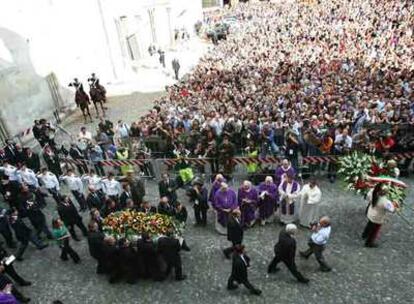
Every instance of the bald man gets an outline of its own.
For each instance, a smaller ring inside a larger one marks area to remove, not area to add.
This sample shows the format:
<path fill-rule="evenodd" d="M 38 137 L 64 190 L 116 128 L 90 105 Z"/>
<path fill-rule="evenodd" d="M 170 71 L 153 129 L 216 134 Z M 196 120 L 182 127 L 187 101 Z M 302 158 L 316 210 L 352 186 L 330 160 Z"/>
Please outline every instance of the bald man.
<path fill-rule="evenodd" d="M 303 258 L 307 259 L 314 253 L 317 260 L 320 266 L 320 270 L 324 272 L 328 272 L 332 270 L 327 264 L 322 254 L 329 239 L 331 231 L 331 222 L 329 216 L 323 216 L 319 221 L 319 223 L 315 223 L 311 228 L 313 232 L 310 239 L 308 243 L 309 247 L 306 251 L 301 251 L 300 254 Z"/>

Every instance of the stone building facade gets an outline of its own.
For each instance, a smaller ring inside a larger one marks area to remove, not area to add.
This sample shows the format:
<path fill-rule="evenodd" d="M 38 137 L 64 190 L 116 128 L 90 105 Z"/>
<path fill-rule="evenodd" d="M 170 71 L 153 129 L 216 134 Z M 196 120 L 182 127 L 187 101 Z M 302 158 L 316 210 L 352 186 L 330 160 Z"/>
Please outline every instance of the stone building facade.
<path fill-rule="evenodd" d="M 102 79 L 104 85 L 110 83 L 115 84 L 131 80 L 140 70 L 140 62 L 147 58 L 149 45 L 154 45 L 158 48 L 166 49 L 174 47 L 174 30 L 185 30 L 192 34 L 195 22 L 202 19 L 202 0 L 121 0 L 5 0 L 0 3 L 0 133 L 2 139 L 19 133 L 32 125 L 33 120 L 41 117 L 50 118 L 55 110 L 61 111 L 74 106 L 72 90 L 66 86 L 75 76 L 85 83 L 90 74 L 94 72 Z"/>

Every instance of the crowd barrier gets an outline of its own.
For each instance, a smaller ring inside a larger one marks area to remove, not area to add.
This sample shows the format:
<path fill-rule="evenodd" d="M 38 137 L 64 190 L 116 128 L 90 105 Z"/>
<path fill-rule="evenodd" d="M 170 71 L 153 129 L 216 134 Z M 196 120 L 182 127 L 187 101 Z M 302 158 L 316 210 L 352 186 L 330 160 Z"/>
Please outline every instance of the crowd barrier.
<path fill-rule="evenodd" d="M 205 165 L 210 163 L 215 159 L 211 158 L 175 158 L 171 159 L 148 159 L 112 160 L 104 160 L 99 162 L 104 166 L 116 167 L 126 165 L 136 165 L 140 166 L 145 164 L 146 162 L 154 160 L 163 162 L 166 166 L 173 166 L 183 161 L 184 161 L 190 164 L 199 165 Z M 253 163 L 268 164 L 279 164 L 283 158 L 279 157 L 234 157 L 232 160 L 234 164 L 248 165 Z M 302 164 L 316 164 L 336 162 L 340 156 L 332 155 L 326 156 L 307 156 L 302 158 Z M 414 150 L 413 152 L 391 153 L 388 155 L 397 160 L 414 159 Z M 75 160 L 70 158 L 66 158 L 63 160 L 77 165 L 88 164 L 88 163 L 93 164 L 93 162 L 89 160 Z"/>
<path fill-rule="evenodd" d="M 139 166 L 140 171 L 143 172 L 143 168 L 146 167 L 146 172 L 151 172 L 151 175 L 144 175 L 144 177 L 160 178 L 161 173 L 167 171 L 175 173 L 174 168 L 176 165 L 183 161 L 193 166 L 193 168 L 196 174 L 200 173 L 209 176 L 213 175 L 210 164 L 217 161 L 216 159 L 210 158 L 175 158 L 171 159 L 161 158 L 151 158 L 147 159 L 112 160 L 104 160 L 99 162 L 100 166 L 104 167 L 116 169 L 122 166 Z M 253 163 L 265 165 L 276 165 L 280 163 L 283 158 L 271 156 L 269 157 L 235 157 L 232 159 L 234 166 L 234 175 L 243 176 L 247 175 L 246 166 Z M 312 156 L 300 157 L 299 166 L 299 172 L 306 167 L 312 165 L 327 164 L 336 162 L 340 156 L 334 155 L 326 155 L 324 156 Z M 61 161 L 73 165 L 85 165 L 92 168 L 92 167 L 97 164 L 89 160 L 77 160 L 70 158 L 65 158 Z M 414 150 L 413 152 L 391 153 L 389 155 L 396 160 L 401 161 L 414 159 Z M 257 176 L 264 173 L 257 172 Z M 148 166 L 152 167 L 148 171 Z"/>

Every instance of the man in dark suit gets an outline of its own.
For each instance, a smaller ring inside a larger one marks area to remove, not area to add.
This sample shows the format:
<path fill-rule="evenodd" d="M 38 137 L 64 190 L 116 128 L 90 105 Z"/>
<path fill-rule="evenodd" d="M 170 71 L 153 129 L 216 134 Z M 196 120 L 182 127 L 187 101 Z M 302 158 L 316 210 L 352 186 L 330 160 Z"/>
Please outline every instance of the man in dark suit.
<path fill-rule="evenodd" d="M 134 177 L 134 172 L 130 170 L 127 174 L 127 181 L 130 187 L 131 195 L 132 193 L 132 198 L 134 202 L 137 206 L 143 202 L 146 192 L 145 193 L 145 188 L 143 180 L 140 178 Z"/>
<path fill-rule="evenodd" d="M 89 193 L 86 200 L 88 208 L 90 209 L 95 208 L 101 211 L 104 206 L 104 202 L 105 200 L 102 194 L 98 191 L 97 192 L 94 186 L 90 186 L 88 187 Z"/>
<path fill-rule="evenodd" d="M 3 208 L 0 208 L 0 232 L 3 236 L 6 241 L 8 247 L 11 248 L 16 248 L 16 244 L 13 238 L 13 236 L 10 228 L 9 219 L 7 215 L 7 210 Z"/>
<path fill-rule="evenodd" d="M 177 281 L 186 279 L 186 276 L 182 274 L 182 266 L 180 252 L 181 247 L 178 239 L 174 238 L 171 229 L 165 234 L 167 235 L 158 239 L 158 249 L 160 253 L 165 261 L 167 265 L 167 267 L 165 275 L 167 278 L 173 268 L 175 269 L 175 278 Z"/>
<path fill-rule="evenodd" d="M 8 139 L 5 141 L 6 145 L 4 148 L 5 155 L 9 162 L 10 163 L 14 165 L 16 164 L 16 149 L 15 144 L 12 140 Z"/>
<path fill-rule="evenodd" d="M 178 202 L 177 203 L 174 212 L 174 217 L 181 223 L 185 225 L 188 215 L 187 209 L 186 208 L 182 203 Z"/>
<path fill-rule="evenodd" d="M 138 268 L 141 272 L 141 277 L 145 279 L 152 279 L 155 281 L 160 281 L 164 280 L 164 276 L 162 274 L 159 263 L 159 255 L 156 249 L 155 245 L 150 237 L 147 233 L 143 233 L 142 238 L 137 241 L 137 247 L 139 260 L 138 263 Z"/>
<path fill-rule="evenodd" d="M 162 214 L 170 216 L 174 216 L 175 211 L 174 209 L 170 204 L 167 197 L 162 197 L 157 208 L 157 212 L 160 214 Z"/>
<path fill-rule="evenodd" d="M 126 203 L 128 199 L 132 199 L 132 195 L 130 185 L 128 184 L 124 184 L 123 186 L 123 190 L 120 196 L 119 203 L 120 203 L 120 207 L 121 209 L 125 209 L 126 207 Z"/>
<path fill-rule="evenodd" d="M 28 281 L 21 277 L 16 271 L 13 266 L 13 263 L 7 264 L 2 261 L 11 255 L 3 248 L 1 242 L 0 244 L 0 265 L 4 265 L 4 274 L 5 274 L 13 279 L 14 281 L 15 282 L 21 286 L 30 286 L 31 282 Z"/>
<path fill-rule="evenodd" d="M 136 253 L 135 249 L 131 246 L 130 242 L 125 238 L 123 238 L 118 241 L 119 247 L 119 255 L 120 265 L 119 265 L 121 276 L 127 283 L 132 284 L 136 282 L 137 276 L 136 268 L 137 262 L 136 257 Z"/>
<path fill-rule="evenodd" d="M 278 243 L 274 247 L 275 256 L 268 267 L 268 273 L 274 273 L 278 271 L 277 264 L 282 261 L 287 267 L 292 274 L 300 283 L 308 283 L 309 279 L 305 278 L 297 269 L 295 262 L 296 245 L 296 241 L 293 237 L 297 230 L 296 225 L 292 224 L 288 224 L 285 229 L 281 231 L 279 235 L 279 239 Z"/>
<path fill-rule="evenodd" d="M 159 188 L 159 192 L 160 198 L 165 197 L 167 197 L 170 203 L 170 204 L 174 205 L 177 199 L 177 196 L 176 191 L 177 185 L 175 181 L 169 177 L 168 173 L 164 173 L 162 176 L 162 180 L 158 183 Z"/>
<path fill-rule="evenodd" d="M 19 144 L 15 144 L 15 159 L 16 165 L 20 163 L 20 164 L 24 163 L 25 158 L 25 154 L 23 149 L 21 145 Z"/>
<path fill-rule="evenodd" d="M 232 290 L 237 288 L 239 286 L 235 282 L 242 284 L 254 295 L 260 295 L 262 291 L 256 288 L 249 282 L 248 277 L 247 269 L 250 265 L 250 259 L 244 252 L 244 245 L 235 245 L 234 248 L 234 253 L 232 263 L 232 271 L 230 276 L 228 280 L 227 289 Z"/>
<path fill-rule="evenodd" d="M 46 218 L 43 212 L 42 212 L 40 204 L 34 199 L 34 195 L 30 192 L 28 187 L 25 185 L 23 185 L 21 191 L 22 192 L 21 199 L 22 200 L 20 205 L 24 213 L 28 218 L 32 226 L 35 228 L 37 237 L 40 238 L 41 233 L 44 233 L 48 239 L 52 240 L 53 236 L 46 223 Z"/>
<path fill-rule="evenodd" d="M 92 257 L 97 260 L 97 271 L 96 269 L 97 274 L 101 274 L 104 273 L 103 264 L 102 266 L 103 260 L 103 255 L 102 253 L 103 249 L 104 236 L 103 232 L 99 231 L 99 229 L 98 225 L 95 221 L 91 221 L 88 225 L 89 231 L 88 236 L 88 240 L 89 252 Z"/>
<path fill-rule="evenodd" d="M 225 249 L 223 251 L 224 254 L 227 259 L 230 259 L 230 255 L 233 251 L 236 245 L 241 245 L 243 240 L 243 229 L 241 223 L 241 215 L 240 210 L 236 209 L 231 212 L 227 226 L 227 238 L 232 244 L 232 246 Z"/>
<path fill-rule="evenodd" d="M 119 251 L 117 247 L 115 238 L 111 236 L 107 236 L 104 240 L 103 248 L 102 252 L 103 256 L 103 265 L 104 273 L 108 274 L 109 278 L 109 283 L 113 284 L 118 282 L 121 278 L 121 274 L 119 266 L 120 262 L 119 255 Z"/>
<path fill-rule="evenodd" d="M 26 225 L 18 215 L 17 209 L 13 208 L 10 215 L 10 222 L 16 236 L 16 238 L 20 243 L 19 249 L 16 254 L 16 260 L 23 261 L 23 255 L 30 241 L 40 250 L 41 250 L 49 246 L 43 243 L 37 238 L 35 234 L 33 234 L 31 229 L 28 227 Z"/>
<path fill-rule="evenodd" d="M 187 193 L 190 201 L 193 205 L 194 209 L 194 213 L 196 221 L 196 225 L 200 225 L 205 226 L 207 225 L 207 211 L 209 207 L 208 204 L 208 193 L 207 189 L 203 186 L 203 182 L 199 179 L 195 179 L 193 183 L 193 187 Z"/>
<path fill-rule="evenodd" d="M 152 206 L 151 205 L 148 201 L 144 201 L 141 205 L 141 206 L 138 210 L 138 212 L 142 212 L 147 214 L 150 213 L 156 213 L 157 211 L 156 207 Z"/>
<path fill-rule="evenodd" d="M 69 151 L 69 155 L 70 155 L 72 159 L 79 161 L 83 161 L 85 160 L 85 157 L 83 153 L 76 145 L 77 144 L 72 143 L 70 148 Z M 85 163 L 83 162 L 81 163 L 83 164 L 78 164 L 76 165 L 78 169 L 80 175 L 84 174 L 88 172 L 88 169 Z"/>
<path fill-rule="evenodd" d="M 175 79 L 178 80 L 179 78 L 180 63 L 179 62 L 177 58 L 174 58 L 172 61 L 172 66 L 174 71 L 175 77 Z"/>
<path fill-rule="evenodd" d="M 85 237 L 87 237 L 87 230 L 82 221 L 82 219 L 73 203 L 68 196 L 64 196 L 62 200 L 59 204 L 57 209 L 60 217 L 68 229 L 72 237 L 75 241 L 79 241 L 79 240 L 74 229 L 75 224 L 80 229 Z"/>
<path fill-rule="evenodd" d="M 25 152 L 25 156 L 24 161 L 27 167 L 28 168 L 32 170 L 36 173 L 39 173 L 40 171 L 40 160 L 38 154 L 34 153 L 30 148 L 26 148 Z"/>

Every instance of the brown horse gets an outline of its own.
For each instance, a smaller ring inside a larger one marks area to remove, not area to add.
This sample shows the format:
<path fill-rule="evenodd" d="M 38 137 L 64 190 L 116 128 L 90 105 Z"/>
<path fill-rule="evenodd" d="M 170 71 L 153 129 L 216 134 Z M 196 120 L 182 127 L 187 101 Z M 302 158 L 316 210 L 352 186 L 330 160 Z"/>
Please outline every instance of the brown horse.
<path fill-rule="evenodd" d="M 97 104 L 99 104 L 101 108 L 103 116 L 105 116 L 105 108 L 103 104 L 106 100 L 106 91 L 104 87 L 100 85 L 98 81 L 94 82 L 96 83 L 90 85 L 90 89 L 89 93 L 93 102 L 96 112 L 97 119 L 99 116 L 99 112 Z"/>
<path fill-rule="evenodd" d="M 84 90 L 82 84 L 78 86 L 78 87 L 75 94 L 75 101 L 78 107 L 81 109 L 85 122 L 86 124 L 87 116 L 89 116 L 91 122 L 92 122 L 92 118 L 89 109 L 90 101 L 89 97 L 85 91 Z"/>

